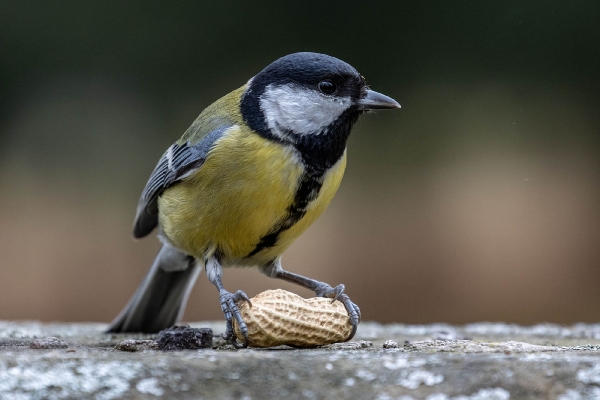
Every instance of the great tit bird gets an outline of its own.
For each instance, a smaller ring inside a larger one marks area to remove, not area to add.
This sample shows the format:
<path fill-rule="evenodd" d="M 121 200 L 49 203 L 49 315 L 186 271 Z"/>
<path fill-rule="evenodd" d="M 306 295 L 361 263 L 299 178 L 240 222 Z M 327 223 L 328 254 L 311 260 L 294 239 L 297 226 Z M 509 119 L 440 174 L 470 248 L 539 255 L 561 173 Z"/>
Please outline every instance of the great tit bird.
<path fill-rule="evenodd" d="M 401 108 L 395 100 L 368 88 L 364 78 L 350 65 L 336 58 L 322 54 L 303 52 L 282 57 L 269 65 L 240 88 L 226 95 L 205 109 L 178 141 L 168 148 L 153 171 L 139 201 L 133 232 L 134 238 L 142 238 L 158 227 L 158 235 L 163 244 L 149 272 L 125 308 L 109 327 L 109 332 L 156 332 L 171 326 L 182 317 L 189 294 L 201 270 L 205 268 L 209 279 L 219 291 L 221 307 L 226 319 L 225 338 L 236 344 L 231 319 L 237 320 L 247 345 L 247 328 L 235 302 L 249 300 L 244 292 L 229 293 L 221 282 L 222 268 L 256 266 L 265 275 L 297 284 L 314 291 L 318 296 L 341 300 L 348 311 L 354 334 L 360 319 L 360 310 L 344 293 L 344 285 L 333 286 L 284 270 L 281 263 L 282 252 L 324 212 L 339 187 L 346 164 L 346 142 L 352 128 L 361 114 L 367 110 Z"/>

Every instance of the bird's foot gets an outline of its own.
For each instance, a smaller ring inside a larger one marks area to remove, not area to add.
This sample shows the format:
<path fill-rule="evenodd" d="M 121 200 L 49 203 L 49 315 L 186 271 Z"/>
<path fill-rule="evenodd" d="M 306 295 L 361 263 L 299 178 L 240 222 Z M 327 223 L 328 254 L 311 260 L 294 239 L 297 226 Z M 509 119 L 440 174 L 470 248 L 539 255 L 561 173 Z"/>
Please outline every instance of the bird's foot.
<path fill-rule="evenodd" d="M 352 327 L 352 331 L 347 340 L 351 340 L 354 336 L 361 318 L 361 313 L 359 307 L 354 303 L 350 299 L 344 292 L 345 288 L 343 284 L 333 287 L 320 281 L 315 290 L 316 297 L 332 298 L 332 302 L 338 300 L 343 303 L 348 313 Z"/>
<path fill-rule="evenodd" d="M 236 302 L 244 301 L 248 302 L 251 308 L 252 305 L 248 297 L 243 291 L 239 290 L 234 294 L 231 293 L 221 288 L 220 293 L 220 301 L 221 307 L 226 319 L 226 331 L 222 335 L 223 339 L 231 343 L 235 348 L 244 348 L 248 347 L 248 328 L 242 317 Z M 234 317 L 244 338 L 244 343 L 239 343 L 237 342 L 235 333 L 233 329 L 233 319 Z"/>

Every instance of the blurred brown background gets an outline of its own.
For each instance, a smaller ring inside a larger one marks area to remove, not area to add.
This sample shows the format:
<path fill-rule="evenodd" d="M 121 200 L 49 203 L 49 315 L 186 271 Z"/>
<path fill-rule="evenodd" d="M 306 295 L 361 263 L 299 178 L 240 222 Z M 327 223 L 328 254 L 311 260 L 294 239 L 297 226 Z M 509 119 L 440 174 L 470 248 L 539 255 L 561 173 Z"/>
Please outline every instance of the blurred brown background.
<path fill-rule="evenodd" d="M 202 2 L 92 1 L 4 1 L 0 6 L 0 291 L 0 319 L 31 319 L 69 321 L 109 321 L 121 310 L 145 274 L 160 245 L 154 237 L 134 243 L 130 233 L 138 197 L 158 158 L 208 104 L 239 86 L 276 58 L 297 51 L 321 51 L 349 62 L 365 75 L 373 88 L 399 100 L 403 109 L 362 118 L 349 142 L 349 166 L 340 191 L 325 215 L 285 254 L 285 268 L 334 284 L 343 283 L 367 320 L 414 323 L 498 320 L 517 323 L 600 321 L 600 25 L 600 3 L 587 1 L 421 2 Z M 222 319 L 216 291 L 202 274 L 188 304 L 185 320 Z M 262 276 L 256 270 L 226 270 L 225 285 L 232 291 L 242 289 L 252 296 L 265 289 L 282 287 L 310 297 L 310 293 Z"/>

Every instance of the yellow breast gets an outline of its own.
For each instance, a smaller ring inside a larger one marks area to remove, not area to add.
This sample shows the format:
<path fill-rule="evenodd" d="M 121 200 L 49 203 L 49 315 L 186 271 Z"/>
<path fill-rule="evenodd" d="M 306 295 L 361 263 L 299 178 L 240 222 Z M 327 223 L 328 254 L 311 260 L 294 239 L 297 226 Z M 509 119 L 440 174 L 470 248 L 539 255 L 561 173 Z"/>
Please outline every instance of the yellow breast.
<path fill-rule="evenodd" d="M 345 156 L 326 173 L 319 195 L 308 205 L 306 214 L 294 225 L 281 233 L 276 244 L 248 257 L 262 238 L 267 234 L 286 216 L 288 208 L 294 199 L 304 168 L 300 158 L 292 148 L 272 141 L 265 140 L 248 129 L 236 125 L 221 138 L 209 153 L 205 162 L 197 172 L 166 190 L 159 199 L 159 219 L 163 234 L 177 247 L 198 258 L 203 258 L 215 251 L 219 252 L 223 265 L 260 265 L 275 259 L 322 213 L 333 197 L 341 181 L 345 167 Z"/>

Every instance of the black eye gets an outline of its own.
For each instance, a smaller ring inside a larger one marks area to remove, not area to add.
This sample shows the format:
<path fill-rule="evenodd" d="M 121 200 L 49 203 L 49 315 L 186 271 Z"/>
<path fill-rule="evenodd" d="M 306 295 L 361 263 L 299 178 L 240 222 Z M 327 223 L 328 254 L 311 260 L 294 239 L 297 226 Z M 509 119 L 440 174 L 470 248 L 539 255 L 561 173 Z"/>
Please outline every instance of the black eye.
<path fill-rule="evenodd" d="M 323 93 L 329 95 L 334 93 L 337 89 L 337 85 L 333 82 L 329 80 L 323 80 L 325 81 L 321 81 L 318 85 L 319 90 Z"/>

